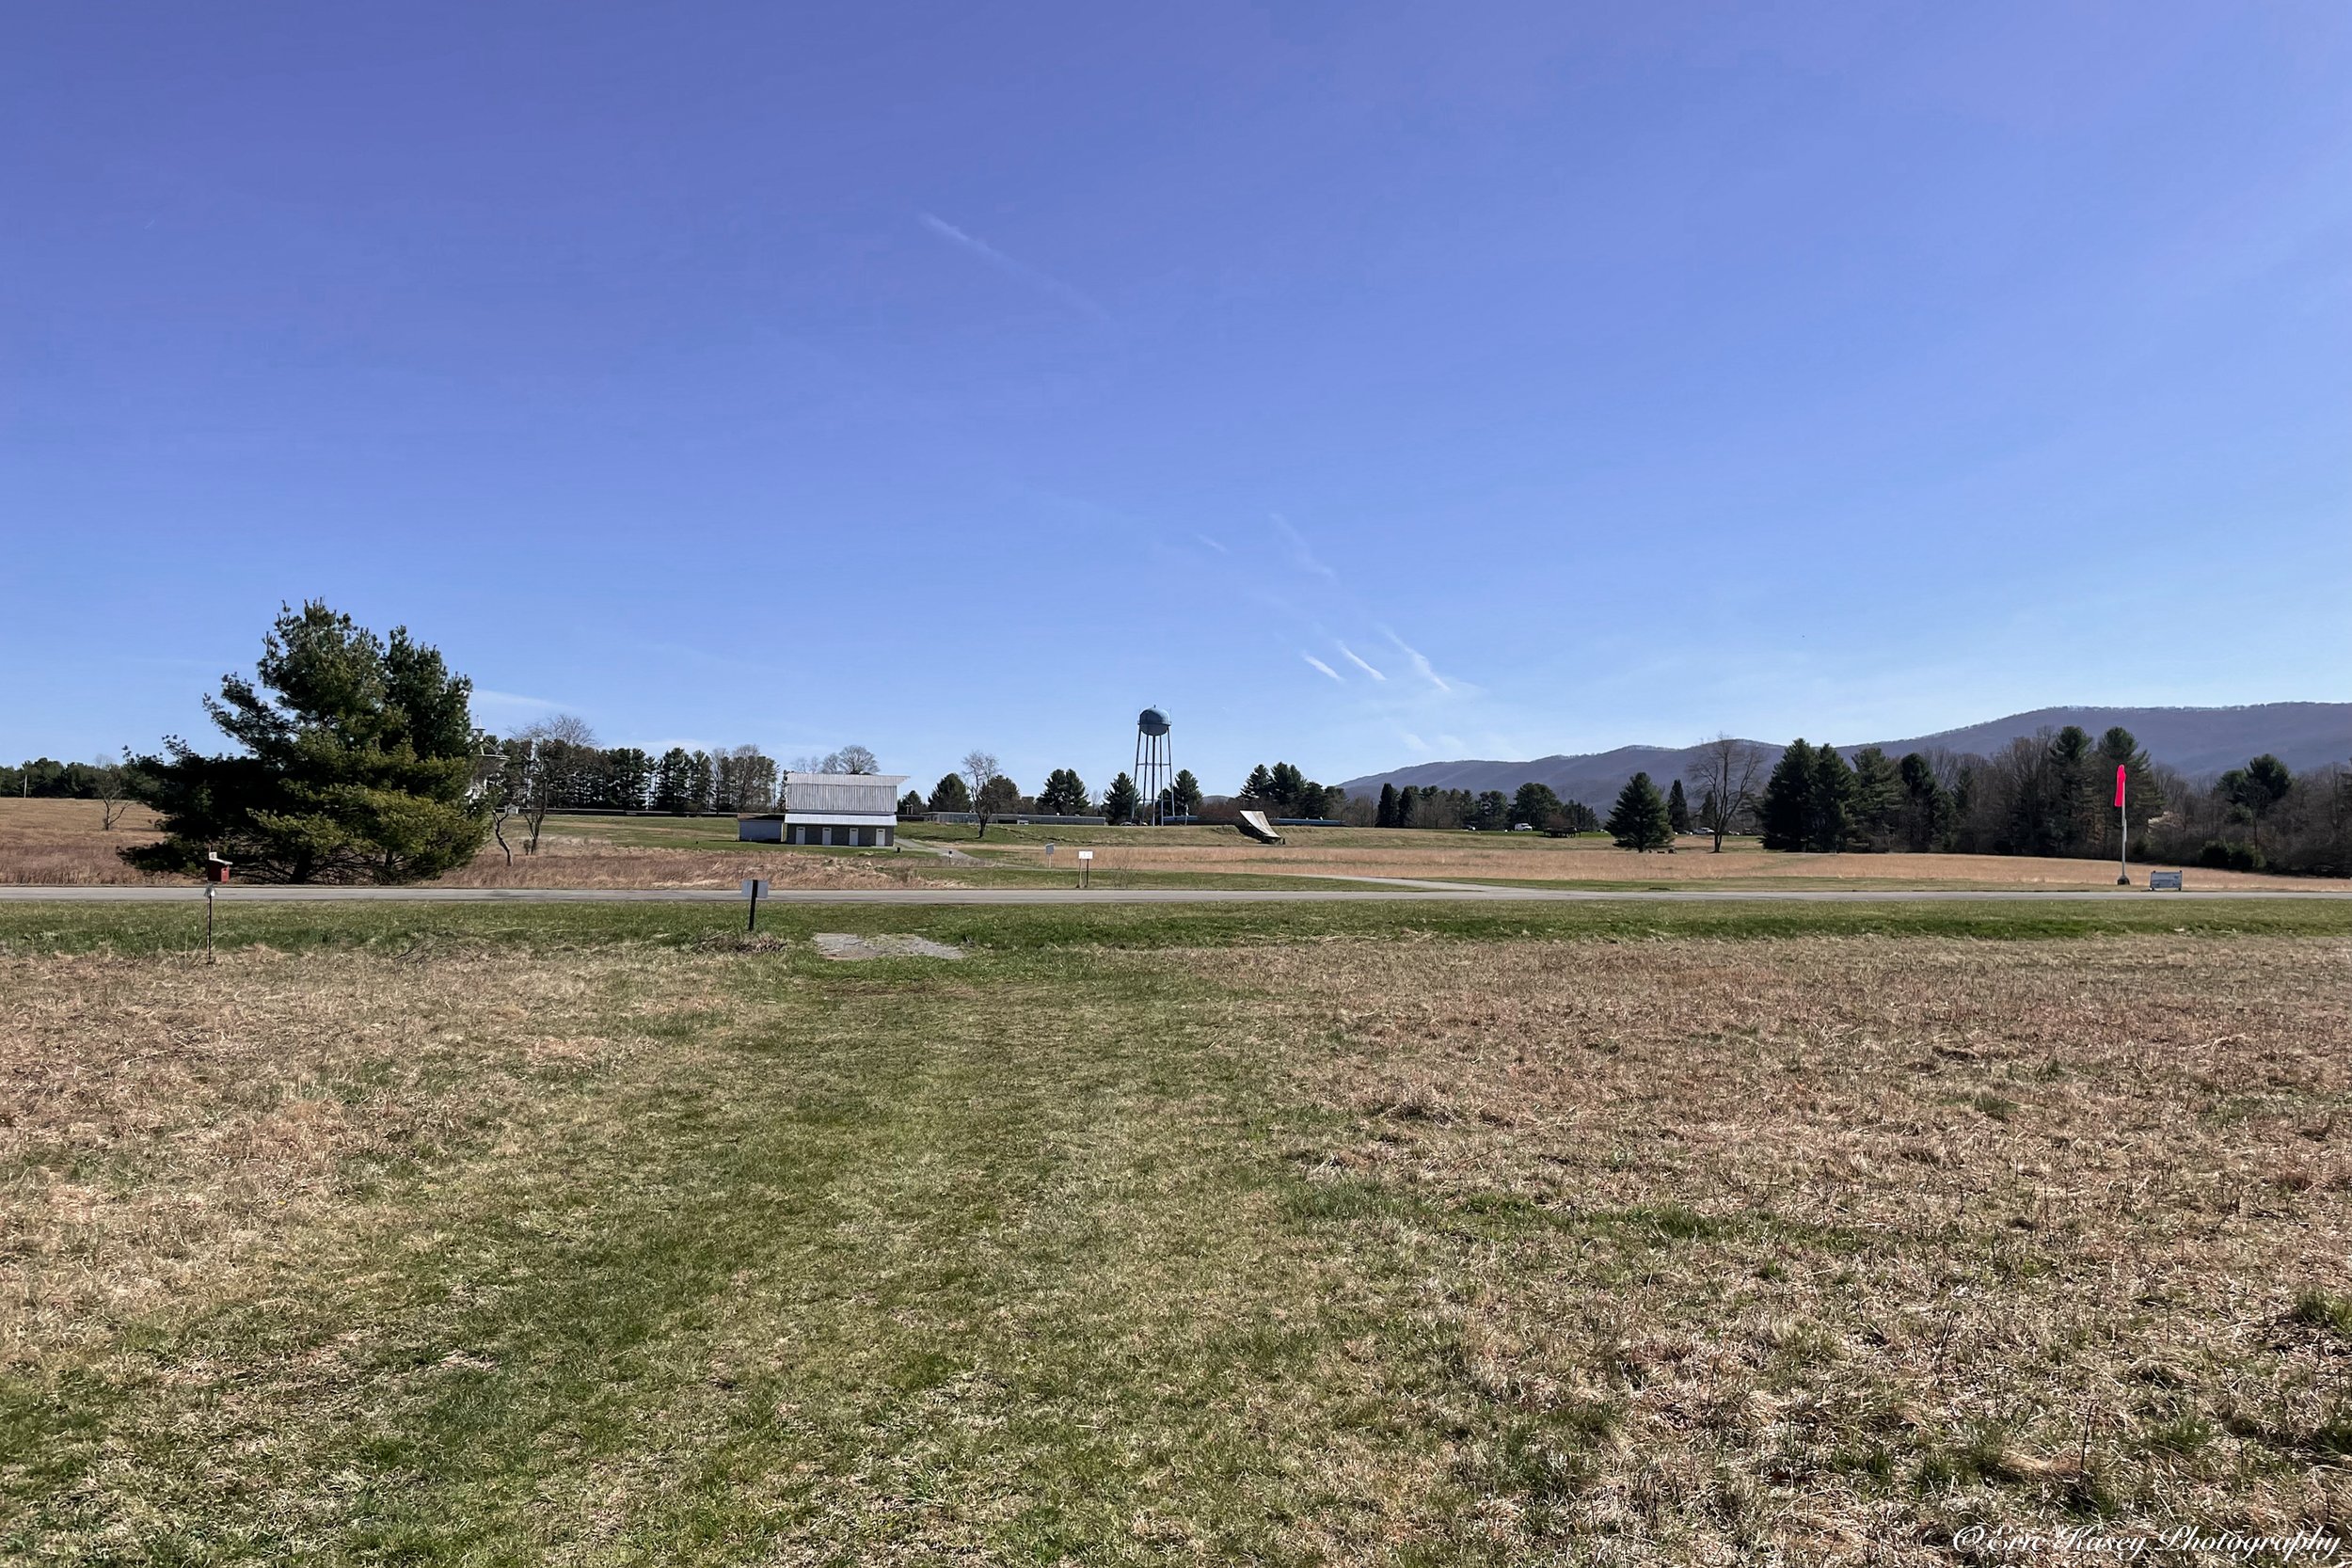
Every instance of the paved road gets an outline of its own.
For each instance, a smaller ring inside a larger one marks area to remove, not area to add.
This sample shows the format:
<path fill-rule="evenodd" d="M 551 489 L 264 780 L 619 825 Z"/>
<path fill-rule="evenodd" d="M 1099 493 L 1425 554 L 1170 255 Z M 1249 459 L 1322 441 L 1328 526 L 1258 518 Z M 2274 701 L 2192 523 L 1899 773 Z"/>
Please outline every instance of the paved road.
<path fill-rule="evenodd" d="M 901 888 L 872 890 L 781 889 L 763 897 L 763 905 L 979 906 L 1397 902 L 1724 902 L 1772 901 L 1836 903 L 2170 900 L 2174 899 L 2352 900 L 2352 889 L 2338 887 L 2257 891 L 2193 890 L 2154 895 L 2142 889 L 2057 891 L 2005 890 L 1790 889 L 1572 890 L 1364 879 L 1380 886 L 1358 890 L 1251 888 L 1248 889 Z M 715 889 L 492 889 L 417 887 L 301 887 L 246 884 L 222 890 L 222 903 L 357 902 L 431 903 L 741 903 L 739 892 Z M 200 900 L 202 888 L 183 886 L 0 886 L 0 903 L 52 902 L 112 904 Z"/>

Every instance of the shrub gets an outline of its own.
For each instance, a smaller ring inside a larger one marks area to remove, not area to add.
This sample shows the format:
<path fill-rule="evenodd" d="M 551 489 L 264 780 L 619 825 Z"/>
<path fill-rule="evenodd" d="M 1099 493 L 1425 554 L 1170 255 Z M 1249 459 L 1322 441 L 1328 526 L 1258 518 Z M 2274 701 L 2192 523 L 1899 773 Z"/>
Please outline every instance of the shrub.
<path fill-rule="evenodd" d="M 2259 847 L 2249 844 L 2211 840 L 2204 845 L 2199 854 L 2197 863 L 2205 868 L 2255 872 L 2265 868 L 2265 859 Z"/>

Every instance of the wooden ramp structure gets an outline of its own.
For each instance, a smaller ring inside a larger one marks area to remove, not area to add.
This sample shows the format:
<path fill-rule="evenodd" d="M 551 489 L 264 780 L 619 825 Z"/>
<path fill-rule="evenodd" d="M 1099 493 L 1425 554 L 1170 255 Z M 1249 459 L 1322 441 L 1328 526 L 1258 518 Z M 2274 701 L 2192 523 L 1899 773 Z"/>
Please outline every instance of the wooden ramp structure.
<path fill-rule="evenodd" d="M 1245 810 L 1238 814 L 1237 827 L 1242 833 L 1262 843 L 1278 845 L 1284 842 L 1280 833 L 1270 824 L 1262 811 Z"/>

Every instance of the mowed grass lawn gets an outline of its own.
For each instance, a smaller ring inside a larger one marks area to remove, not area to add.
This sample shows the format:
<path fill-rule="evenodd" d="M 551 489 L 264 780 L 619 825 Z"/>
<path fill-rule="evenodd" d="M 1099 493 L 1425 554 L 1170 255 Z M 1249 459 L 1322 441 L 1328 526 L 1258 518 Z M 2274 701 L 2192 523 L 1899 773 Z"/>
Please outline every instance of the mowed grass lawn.
<path fill-rule="evenodd" d="M 724 911 L 680 908 L 237 909 L 217 965 L 190 950 L 189 911 L 26 906 L 0 911 L 0 1558 L 37 1562 L 1285 1562 L 1948 1560 L 1961 1526 L 2347 1527 L 2352 912 L 2324 904 L 2122 906 L 779 910 L 747 948 Z M 829 963 L 806 942 L 815 930 L 922 931 L 967 957 Z"/>

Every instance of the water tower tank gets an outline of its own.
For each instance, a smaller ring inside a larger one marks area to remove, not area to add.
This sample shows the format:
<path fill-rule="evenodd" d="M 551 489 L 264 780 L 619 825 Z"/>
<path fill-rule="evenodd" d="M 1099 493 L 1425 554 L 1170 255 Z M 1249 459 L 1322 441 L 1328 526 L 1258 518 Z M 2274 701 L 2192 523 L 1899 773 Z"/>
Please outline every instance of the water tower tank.
<path fill-rule="evenodd" d="M 1174 813 L 1171 787 L 1170 721 L 1163 710 L 1150 705 L 1138 714 L 1134 779 L 1140 798 L 1137 820 L 1146 825 L 1157 825 Z"/>

